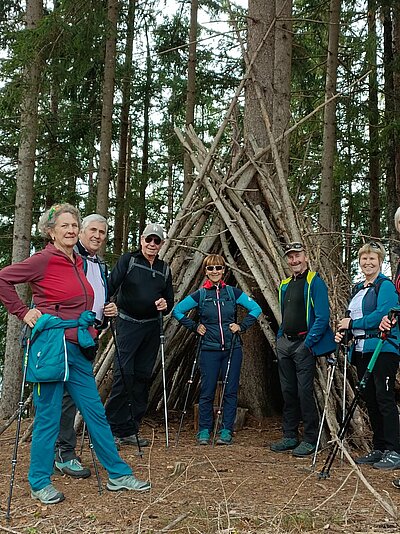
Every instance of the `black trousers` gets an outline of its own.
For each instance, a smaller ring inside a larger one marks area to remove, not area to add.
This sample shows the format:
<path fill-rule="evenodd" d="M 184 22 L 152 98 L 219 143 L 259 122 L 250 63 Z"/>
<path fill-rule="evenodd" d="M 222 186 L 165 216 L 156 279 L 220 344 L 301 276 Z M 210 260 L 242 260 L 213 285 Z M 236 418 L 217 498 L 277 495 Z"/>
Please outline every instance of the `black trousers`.
<path fill-rule="evenodd" d="M 365 400 L 370 421 L 373 433 L 373 449 L 384 451 L 387 450 L 400 452 L 399 421 L 399 415 L 395 398 L 395 381 L 399 363 L 399 358 L 396 353 L 382 352 L 378 357 L 363 394 Z M 368 353 L 354 352 L 352 360 L 356 367 L 359 380 L 363 377 L 373 353 Z"/>
<path fill-rule="evenodd" d="M 113 435 L 120 437 L 125 437 L 138 432 L 140 423 L 146 411 L 152 374 L 160 343 L 159 320 L 142 323 L 133 323 L 118 317 L 116 327 L 116 336 L 120 359 L 115 354 L 112 391 L 106 406 L 106 413 Z M 129 406 L 131 402 L 132 414 Z"/>
<path fill-rule="evenodd" d="M 283 436 L 289 438 L 297 438 L 299 423 L 303 420 L 303 440 L 314 445 L 317 442 L 319 419 L 314 397 L 314 381 L 316 366 L 316 358 L 304 344 L 304 340 L 292 341 L 283 336 L 277 340 L 277 350 L 278 366 L 281 388 L 284 402 L 282 420 Z"/>

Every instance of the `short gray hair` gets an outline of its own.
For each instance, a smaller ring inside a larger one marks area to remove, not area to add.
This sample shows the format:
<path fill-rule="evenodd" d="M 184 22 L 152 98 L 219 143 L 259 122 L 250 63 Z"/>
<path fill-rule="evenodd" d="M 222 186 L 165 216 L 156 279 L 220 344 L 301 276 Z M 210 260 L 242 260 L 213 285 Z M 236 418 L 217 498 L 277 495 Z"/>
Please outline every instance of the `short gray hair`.
<path fill-rule="evenodd" d="M 399 226 L 400 220 L 400 206 L 396 211 L 394 216 L 394 220 L 395 226 L 396 231 L 400 232 Z"/>
<path fill-rule="evenodd" d="M 93 222 L 99 222 L 105 224 L 106 232 L 108 231 L 108 223 L 106 218 L 99 214 L 95 213 L 87 216 L 83 218 L 82 222 L 82 226 L 81 230 L 83 231 Z"/>
<path fill-rule="evenodd" d="M 64 213 L 70 213 L 76 220 L 78 224 L 78 228 L 81 229 L 81 219 L 79 210 L 75 207 L 67 203 L 57 204 L 54 205 L 43 213 L 38 222 L 38 227 L 40 234 L 44 237 L 49 237 L 50 231 L 54 227 L 59 216 Z"/>

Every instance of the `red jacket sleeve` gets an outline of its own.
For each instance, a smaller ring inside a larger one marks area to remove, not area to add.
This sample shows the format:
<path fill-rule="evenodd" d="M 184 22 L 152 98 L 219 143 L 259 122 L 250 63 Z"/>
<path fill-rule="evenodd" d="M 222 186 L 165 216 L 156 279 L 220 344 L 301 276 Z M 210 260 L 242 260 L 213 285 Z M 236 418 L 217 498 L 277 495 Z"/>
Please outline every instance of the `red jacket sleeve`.
<path fill-rule="evenodd" d="M 39 252 L 21 262 L 16 263 L 4 268 L 0 272 L 0 298 L 9 313 L 16 315 L 21 321 L 29 310 L 29 308 L 20 298 L 16 290 L 15 285 L 17 284 L 33 282 L 41 280 L 45 271 L 47 261 L 41 252 Z"/>

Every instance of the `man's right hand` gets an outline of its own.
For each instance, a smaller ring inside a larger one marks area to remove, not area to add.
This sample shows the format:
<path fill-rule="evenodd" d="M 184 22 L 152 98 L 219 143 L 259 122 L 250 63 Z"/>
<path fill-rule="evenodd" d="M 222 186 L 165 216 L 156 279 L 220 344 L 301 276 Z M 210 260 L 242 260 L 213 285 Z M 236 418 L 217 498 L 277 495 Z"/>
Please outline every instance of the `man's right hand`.
<path fill-rule="evenodd" d="M 32 328 L 33 328 L 38 319 L 42 316 L 42 313 L 36 308 L 31 308 L 26 314 L 23 319 L 23 320 L 26 324 Z"/>

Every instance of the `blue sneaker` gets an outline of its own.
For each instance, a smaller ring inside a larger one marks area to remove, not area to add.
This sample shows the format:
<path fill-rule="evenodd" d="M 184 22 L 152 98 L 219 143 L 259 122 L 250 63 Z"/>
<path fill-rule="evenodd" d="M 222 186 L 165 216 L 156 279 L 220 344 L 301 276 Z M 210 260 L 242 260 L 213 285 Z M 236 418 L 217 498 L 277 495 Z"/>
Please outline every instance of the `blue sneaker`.
<path fill-rule="evenodd" d="M 106 486 L 108 490 L 113 491 L 119 491 L 123 490 L 143 492 L 151 489 L 151 483 L 147 481 L 141 481 L 137 479 L 134 475 L 127 475 L 116 478 L 109 478 Z"/>
<path fill-rule="evenodd" d="M 55 462 L 55 468 L 62 473 L 75 478 L 80 478 L 84 479 L 90 477 L 91 473 L 90 469 L 83 467 L 79 460 L 76 458 L 66 462 Z"/>
<path fill-rule="evenodd" d="M 65 498 L 64 494 L 55 489 L 55 487 L 51 484 L 50 484 L 40 490 L 35 491 L 31 489 L 31 498 L 39 500 L 43 504 L 56 504 L 63 501 Z"/>
<path fill-rule="evenodd" d="M 200 431 L 199 431 L 197 435 L 197 443 L 200 445 L 208 445 L 210 441 L 210 433 L 208 429 L 204 429 Z"/>
<path fill-rule="evenodd" d="M 232 444 L 233 439 L 232 438 L 232 434 L 230 430 L 226 429 L 221 429 L 218 435 L 216 442 L 217 445 L 228 445 Z"/>

